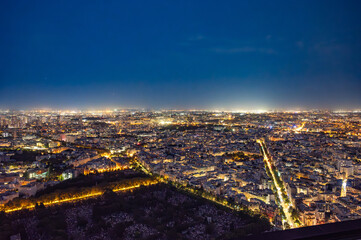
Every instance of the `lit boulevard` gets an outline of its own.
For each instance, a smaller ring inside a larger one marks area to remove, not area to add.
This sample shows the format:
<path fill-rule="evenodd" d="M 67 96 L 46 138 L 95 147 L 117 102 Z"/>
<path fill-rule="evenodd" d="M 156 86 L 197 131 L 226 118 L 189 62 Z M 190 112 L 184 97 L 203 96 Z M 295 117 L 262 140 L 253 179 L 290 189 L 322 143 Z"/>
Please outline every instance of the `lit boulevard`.
<path fill-rule="evenodd" d="M 299 223 L 298 225 L 293 219 L 291 215 L 290 210 L 293 206 L 291 204 L 286 191 L 285 190 L 284 186 L 280 185 L 276 178 L 275 172 L 279 173 L 278 172 L 276 168 L 275 170 L 275 165 L 271 162 L 272 158 L 269 153 L 266 146 L 265 141 L 264 139 L 257 139 L 257 143 L 259 143 L 261 148 L 262 154 L 263 155 L 266 166 L 271 174 L 273 183 L 276 189 L 276 192 L 278 197 L 281 210 L 283 211 L 286 219 L 283 219 L 289 224 L 290 228 L 299 227 Z"/>

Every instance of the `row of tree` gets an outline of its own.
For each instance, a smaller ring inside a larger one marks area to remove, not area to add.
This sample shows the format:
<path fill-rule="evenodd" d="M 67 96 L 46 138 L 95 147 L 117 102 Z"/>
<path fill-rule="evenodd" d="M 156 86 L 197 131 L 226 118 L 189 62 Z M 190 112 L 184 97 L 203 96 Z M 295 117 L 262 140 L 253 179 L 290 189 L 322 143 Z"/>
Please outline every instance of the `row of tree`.
<path fill-rule="evenodd" d="M 116 182 L 108 183 L 102 183 L 95 186 L 88 187 L 76 188 L 60 189 L 50 193 L 42 195 L 38 197 L 33 197 L 25 199 L 21 198 L 17 198 L 9 202 L 4 206 L 0 208 L 0 211 L 10 211 L 16 209 L 20 209 L 18 210 L 33 208 L 38 204 L 38 205 L 42 204 L 49 205 L 58 201 L 70 201 L 80 199 L 84 197 L 98 196 L 103 194 L 107 189 L 110 189 L 116 191 L 120 190 L 134 186 L 140 186 L 149 185 L 157 183 L 155 179 L 147 177 L 148 178 L 143 178 L 139 177 L 139 178 L 128 179 L 122 180 Z"/>

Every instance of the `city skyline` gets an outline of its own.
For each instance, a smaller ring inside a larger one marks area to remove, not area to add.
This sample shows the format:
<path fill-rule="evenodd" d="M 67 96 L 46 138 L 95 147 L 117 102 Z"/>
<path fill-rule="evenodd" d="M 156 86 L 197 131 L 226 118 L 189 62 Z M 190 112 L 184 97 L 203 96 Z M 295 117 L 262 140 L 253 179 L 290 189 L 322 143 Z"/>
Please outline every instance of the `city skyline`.
<path fill-rule="evenodd" d="M 361 109 L 361 95 L 361 30 L 360 1 L 337 1 L 297 2 L 269 1 L 245 2 L 229 1 L 222 4 L 214 2 L 204 3 L 189 1 L 177 3 L 151 2 L 123 3 L 115 2 L 99 3 L 77 2 L 73 3 L 16 1 L 3 3 L 1 8 L 0 39 L 1 64 L 0 75 L 0 109 L 55 108 L 90 109 L 111 108 L 190 109 L 252 110 L 293 109 L 299 110 L 318 109 Z"/>
<path fill-rule="evenodd" d="M 289 0 L 163 1 L 159 0 L 117 1 L 70 1 L 18 0 L 0 2 L 0 239 L 20 240 L 59 239 L 145 239 L 225 239 L 263 240 L 268 239 L 361 239 L 361 0 L 327 0 L 305 1 Z"/>
<path fill-rule="evenodd" d="M 34 236 L 33 231 L 50 235 L 75 236 L 81 231 L 99 226 L 96 231 L 85 231 L 86 236 L 97 235 L 101 239 L 111 239 L 102 234 L 127 236 L 131 239 L 140 234 L 165 236 L 170 240 L 174 234 L 193 240 L 200 234 L 205 240 L 217 235 L 221 239 L 232 239 L 253 234 L 256 239 L 264 239 L 262 235 L 275 234 L 280 239 L 298 239 L 300 230 L 303 237 L 330 234 L 343 237 L 346 230 L 359 238 L 361 191 L 361 154 L 360 150 L 361 124 L 361 111 L 347 112 L 326 111 L 268 112 L 176 111 L 126 110 L 114 109 L 94 111 L 57 111 L 53 110 L 23 111 L 0 111 L 0 180 L 5 182 L 0 189 L 0 210 L 9 216 L 30 211 L 36 215 L 19 226 L 12 222 L 13 229 L 3 233 L 9 235 Z M 127 231 L 113 232 L 123 225 L 89 225 L 90 221 L 100 215 L 118 221 L 123 218 L 124 204 L 112 204 L 123 198 L 143 204 L 130 205 L 133 211 L 126 211 L 137 220 L 123 226 Z M 59 221 L 67 219 L 60 232 L 49 232 L 43 223 L 38 228 L 30 227 L 43 218 L 42 210 L 50 211 L 56 208 L 66 213 L 55 217 Z M 214 204 L 206 206 L 201 201 L 196 205 L 188 204 L 180 193 L 186 193 Z M 159 222 L 168 227 L 173 218 L 183 224 L 191 219 L 192 223 L 181 228 L 174 227 L 157 228 Z M 150 214 L 149 206 L 145 206 L 144 214 L 138 214 L 144 207 L 144 201 L 153 204 L 152 209 L 168 209 L 166 213 Z M 223 213 L 218 211 L 203 211 L 218 205 L 229 211 L 226 220 Z M 253 221 L 252 228 L 237 219 L 237 213 Z M 189 217 L 173 215 L 179 212 L 178 207 L 188 209 Z M 80 216 L 89 211 L 81 228 L 73 229 L 74 224 L 82 223 Z M 100 213 L 97 206 L 103 206 L 108 210 Z M 163 195 L 170 187 L 177 191 Z M 312 231 L 320 224 L 323 231 Z M 149 201 L 141 200 L 139 196 L 148 196 Z M 18 233 L 23 226 L 30 231 Z M 132 192 L 140 194 L 136 199 L 132 198 Z M 137 230 L 138 224 L 143 224 L 143 230 Z M 104 201 L 101 205 L 86 204 Z M 167 216 L 167 221 L 161 222 L 163 216 Z M 241 224 L 235 228 L 230 226 L 236 223 Z M 162 197 L 171 194 L 177 197 Z"/>

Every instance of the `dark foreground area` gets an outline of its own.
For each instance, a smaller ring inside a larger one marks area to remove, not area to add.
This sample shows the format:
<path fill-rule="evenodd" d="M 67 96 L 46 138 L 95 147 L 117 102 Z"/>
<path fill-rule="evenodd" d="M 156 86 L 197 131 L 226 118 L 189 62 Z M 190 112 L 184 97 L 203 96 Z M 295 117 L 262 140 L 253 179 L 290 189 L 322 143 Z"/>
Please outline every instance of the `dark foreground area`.
<path fill-rule="evenodd" d="M 0 216 L 0 239 L 9 239 L 10 235 L 21 233 L 21 239 L 88 239 L 212 239 L 231 239 L 240 238 L 249 234 L 262 232 L 270 228 L 268 221 L 263 219 L 236 212 L 231 211 L 206 200 L 180 192 L 174 188 L 164 184 L 159 184 L 142 188 L 129 192 L 115 193 L 109 190 L 100 197 L 77 202 L 49 207 L 39 207 L 33 211 L 26 211 Z"/>

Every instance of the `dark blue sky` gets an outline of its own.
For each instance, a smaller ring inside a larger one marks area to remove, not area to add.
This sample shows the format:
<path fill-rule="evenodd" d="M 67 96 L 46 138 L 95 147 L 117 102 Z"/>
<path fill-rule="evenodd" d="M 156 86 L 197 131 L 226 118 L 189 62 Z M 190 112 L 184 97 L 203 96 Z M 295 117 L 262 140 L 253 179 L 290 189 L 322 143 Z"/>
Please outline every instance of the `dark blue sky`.
<path fill-rule="evenodd" d="M 361 1 L 330 0 L 318 1 L 279 1 L 275 0 L 253 1 L 139 1 L 17 1 L 0 1 L 0 107 L 20 108 L 41 107 L 65 108 L 70 107 L 111 107 L 206 108 L 249 109 L 255 108 L 338 107 L 361 108 Z"/>

